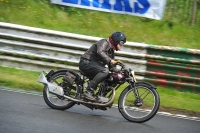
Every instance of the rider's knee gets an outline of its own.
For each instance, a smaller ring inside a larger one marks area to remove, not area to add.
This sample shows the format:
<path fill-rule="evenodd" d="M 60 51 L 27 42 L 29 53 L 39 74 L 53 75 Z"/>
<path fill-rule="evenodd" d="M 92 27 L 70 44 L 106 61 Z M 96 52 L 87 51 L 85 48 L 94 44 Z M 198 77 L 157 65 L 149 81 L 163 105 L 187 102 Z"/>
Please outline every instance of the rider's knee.
<path fill-rule="evenodd" d="M 105 68 L 102 72 L 106 75 L 110 74 L 109 73 L 109 70 Z"/>

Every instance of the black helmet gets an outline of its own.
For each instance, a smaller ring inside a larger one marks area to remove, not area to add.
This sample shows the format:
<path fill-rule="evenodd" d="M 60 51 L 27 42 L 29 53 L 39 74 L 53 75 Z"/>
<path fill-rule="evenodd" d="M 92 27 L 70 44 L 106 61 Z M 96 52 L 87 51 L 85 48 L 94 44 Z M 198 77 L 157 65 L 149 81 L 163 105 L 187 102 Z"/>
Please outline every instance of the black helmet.
<path fill-rule="evenodd" d="M 111 36 L 110 36 L 115 46 L 119 45 L 117 44 L 124 45 L 122 44 L 126 43 L 126 36 L 121 32 L 114 32 L 114 34 L 113 32 Z"/>

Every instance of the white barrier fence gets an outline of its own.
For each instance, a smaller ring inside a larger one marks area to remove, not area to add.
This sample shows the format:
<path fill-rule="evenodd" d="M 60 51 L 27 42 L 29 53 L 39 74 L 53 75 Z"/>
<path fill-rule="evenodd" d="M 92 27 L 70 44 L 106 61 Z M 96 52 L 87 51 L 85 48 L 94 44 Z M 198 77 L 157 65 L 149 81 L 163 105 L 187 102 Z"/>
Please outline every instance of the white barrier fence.
<path fill-rule="evenodd" d="M 78 64 L 80 56 L 85 52 L 92 44 L 101 39 L 102 38 L 75 34 L 62 32 L 43 29 L 13 24 L 5 23 L 0 22 L 0 61 L 1 59 L 0 65 L 15 67 L 26 69 L 37 70 L 39 71 L 44 70 L 48 71 L 51 69 L 57 69 L 70 68 L 78 71 Z M 146 71 L 146 60 L 142 59 L 146 54 L 146 49 L 147 45 L 146 44 L 127 42 L 125 48 L 124 46 L 124 51 L 120 51 L 116 53 L 116 58 L 121 60 L 125 62 L 126 64 L 137 72 L 141 73 Z M 137 76 L 137 78 L 142 79 L 142 76 Z"/>

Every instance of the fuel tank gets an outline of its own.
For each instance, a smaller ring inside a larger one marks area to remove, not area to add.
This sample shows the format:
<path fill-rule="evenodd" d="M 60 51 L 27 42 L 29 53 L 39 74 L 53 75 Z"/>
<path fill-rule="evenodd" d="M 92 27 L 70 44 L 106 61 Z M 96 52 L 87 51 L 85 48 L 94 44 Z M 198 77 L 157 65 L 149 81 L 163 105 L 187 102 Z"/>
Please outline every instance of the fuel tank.
<path fill-rule="evenodd" d="M 121 82 L 125 80 L 125 76 L 123 74 L 119 73 L 112 72 L 111 74 L 110 72 L 110 79 L 111 77 L 113 81 L 116 82 Z"/>

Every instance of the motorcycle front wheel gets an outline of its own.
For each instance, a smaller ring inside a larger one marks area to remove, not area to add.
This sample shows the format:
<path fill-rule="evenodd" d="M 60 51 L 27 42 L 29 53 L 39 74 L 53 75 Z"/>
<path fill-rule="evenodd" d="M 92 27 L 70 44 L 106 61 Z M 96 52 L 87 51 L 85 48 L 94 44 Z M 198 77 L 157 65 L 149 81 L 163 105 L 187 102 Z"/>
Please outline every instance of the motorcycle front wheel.
<path fill-rule="evenodd" d="M 124 89 L 120 95 L 118 102 L 118 107 L 119 111 L 125 119 L 129 120 L 128 121 L 140 123 L 145 122 L 149 120 L 154 117 L 158 110 L 160 105 L 160 100 L 158 92 L 151 86 L 142 82 L 137 82 L 133 88 L 130 86 Z"/>
<path fill-rule="evenodd" d="M 43 94 L 44 100 L 48 106 L 54 109 L 63 110 L 69 109 L 70 108 L 75 105 L 75 102 L 69 100 L 61 96 L 54 94 L 50 92 L 46 85 L 45 86 L 43 90 Z M 62 79 L 65 75 L 66 72 L 59 72 L 57 73 L 52 75 L 50 79 L 49 78 L 49 82 L 55 85 L 60 86 L 64 89 L 64 93 L 67 95 L 70 95 L 71 97 L 75 97 L 76 93 L 75 88 L 76 88 L 76 84 L 74 84 L 71 86 L 64 85 L 64 83 Z"/>

